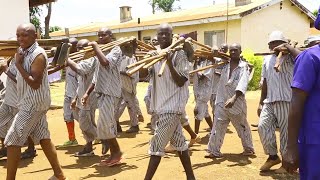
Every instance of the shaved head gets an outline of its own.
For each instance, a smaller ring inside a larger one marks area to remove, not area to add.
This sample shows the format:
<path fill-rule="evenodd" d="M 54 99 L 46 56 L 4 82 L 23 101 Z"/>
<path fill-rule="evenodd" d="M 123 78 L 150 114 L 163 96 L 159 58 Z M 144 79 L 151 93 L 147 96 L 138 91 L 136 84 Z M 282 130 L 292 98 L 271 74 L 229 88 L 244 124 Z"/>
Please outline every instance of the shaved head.
<path fill-rule="evenodd" d="M 162 49 L 166 48 L 171 45 L 172 41 L 172 30 L 173 32 L 172 26 L 166 23 L 165 24 L 161 24 L 157 29 L 157 36 L 158 42 L 160 46 L 161 50 Z"/>
<path fill-rule="evenodd" d="M 36 34 L 36 29 L 34 25 L 30 23 L 25 23 L 27 24 L 20 24 L 18 27 L 18 29 L 24 30 L 28 32 L 28 33 L 35 34 Z"/>
<path fill-rule="evenodd" d="M 228 45 L 226 43 L 222 43 L 224 44 L 221 44 L 220 48 L 222 52 L 227 53 L 229 49 Z"/>
<path fill-rule="evenodd" d="M 230 46 L 230 50 L 232 47 L 233 49 L 236 48 L 240 50 L 241 52 L 241 45 L 238 43 L 234 43 Z"/>
<path fill-rule="evenodd" d="M 77 47 L 77 51 L 83 50 L 85 46 L 86 47 L 87 47 L 89 42 L 91 42 L 87 39 L 83 39 L 79 40 L 79 41 L 76 46 Z"/>
<path fill-rule="evenodd" d="M 112 34 L 112 32 L 109 28 L 105 27 L 103 27 L 99 29 L 99 32 L 107 33 L 108 34 Z"/>
<path fill-rule="evenodd" d="M 230 44 L 229 51 L 231 59 L 232 60 L 239 61 L 240 59 L 241 53 L 242 53 L 241 49 L 241 45 L 238 43 L 233 43 L 231 46 Z"/>
<path fill-rule="evenodd" d="M 18 41 L 21 48 L 26 49 L 33 45 L 36 41 L 37 36 L 36 31 L 36 29 L 34 25 L 30 23 L 25 23 L 27 24 L 22 24 L 17 27 L 16 33 L 17 41 Z"/>
<path fill-rule="evenodd" d="M 112 41 L 112 33 L 111 29 L 104 27 L 103 27 L 99 29 L 98 34 L 98 43 L 101 44 L 106 44 Z"/>
<path fill-rule="evenodd" d="M 157 29 L 158 32 L 160 29 L 168 29 L 172 34 L 173 29 L 172 26 L 167 23 L 163 23 L 165 24 L 160 24 L 160 25 Z"/>

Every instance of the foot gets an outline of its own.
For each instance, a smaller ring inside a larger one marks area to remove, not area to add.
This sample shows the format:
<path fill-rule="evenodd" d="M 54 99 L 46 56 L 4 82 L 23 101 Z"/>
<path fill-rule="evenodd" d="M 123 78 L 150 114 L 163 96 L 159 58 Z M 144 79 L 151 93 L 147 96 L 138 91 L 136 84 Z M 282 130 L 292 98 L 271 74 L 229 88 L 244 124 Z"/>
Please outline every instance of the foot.
<path fill-rule="evenodd" d="M 78 146 L 78 143 L 76 139 L 75 140 L 71 140 L 67 141 L 61 145 L 56 146 L 62 148 L 67 147 Z"/>
<path fill-rule="evenodd" d="M 242 152 L 241 155 L 246 156 L 251 156 L 255 154 L 255 152 L 251 150 L 246 150 Z"/>
<path fill-rule="evenodd" d="M 165 153 L 173 153 L 177 150 L 169 143 L 167 147 L 165 149 Z"/>
<path fill-rule="evenodd" d="M 7 148 L 2 148 L 0 151 L 0 158 L 7 157 Z"/>
<path fill-rule="evenodd" d="M 102 143 L 102 155 L 108 154 L 106 153 L 108 152 L 110 148 L 109 145 L 106 140 L 104 141 L 102 141 L 101 145 Z"/>
<path fill-rule="evenodd" d="M 138 115 L 138 118 L 139 122 L 144 122 L 144 118 L 143 115 Z"/>
<path fill-rule="evenodd" d="M 124 154 L 120 153 L 120 156 L 114 157 L 109 157 L 109 158 L 105 160 L 101 160 L 101 161 L 98 166 L 106 166 L 111 167 L 121 163 L 120 161 L 123 159 L 123 155 Z"/>
<path fill-rule="evenodd" d="M 201 141 L 201 139 L 200 135 L 197 135 L 196 138 L 190 140 L 189 147 L 191 147 L 196 143 L 202 142 Z"/>
<path fill-rule="evenodd" d="M 275 166 L 276 165 L 281 163 L 281 161 L 279 157 L 278 156 L 275 160 L 268 158 L 268 160 L 263 164 L 265 165 L 261 166 L 260 170 L 263 171 L 267 171 L 271 169 L 271 167 Z"/>
<path fill-rule="evenodd" d="M 59 178 L 54 175 L 47 180 L 67 180 L 67 178 L 65 177 L 61 177 Z"/>
<path fill-rule="evenodd" d="M 117 133 L 122 133 L 122 129 L 119 123 L 117 123 Z"/>
<path fill-rule="evenodd" d="M 34 149 L 26 149 L 21 155 L 21 159 L 26 159 L 33 158 L 37 156 L 36 150 Z"/>
<path fill-rule="evenodd" d="M 277 174 L 284 174 L 288 173 L 282 165 L 280 168 L 275 170 L 274 172 Z"/>
<path fill-rule="evenodd" d="M 126 133 L 135 133 L 139 132 L 139 126 L 138 125 L 136 126 L 131 126 L 127 131 L 126 129 Z"/>
<path fill-rule="evenodd" d="M 85 157 L 94 156 L 94 152 L 93 149 L 90 149 L 84 148 L 82 151 L 78 152 L 77 152 L 73 155 L 76 157 Z"/>
<path fill-rule="evenodd" d="M 222 154 L 218 156 L 215 155 L 210 153 L 208 153 L 203 157 L 212 159 L 215 158 L 221 158 L 222 156 Z"/>

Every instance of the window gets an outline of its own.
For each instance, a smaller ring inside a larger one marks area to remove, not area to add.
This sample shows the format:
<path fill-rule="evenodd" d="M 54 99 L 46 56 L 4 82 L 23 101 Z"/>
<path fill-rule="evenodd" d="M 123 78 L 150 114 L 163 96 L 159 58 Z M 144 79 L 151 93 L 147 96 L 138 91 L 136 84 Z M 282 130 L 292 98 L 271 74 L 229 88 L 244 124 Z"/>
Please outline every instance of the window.
<path fill-rule="evenodd" d="M 143 37 L 143 41 L 146 43 L 150 43 L 151 39 L 151 37 L 149 36 L 145 36 L 147 37 Z"/>
<path fill-rule="evenodd" d="M 223 30 L 221 31 L 205 31 L 204 34 L 204 44 L 207 45 L 212 46 L 210 47 L 215 46 L 219 47 L 221 44 L 225 43 L 225 31 Z"/>

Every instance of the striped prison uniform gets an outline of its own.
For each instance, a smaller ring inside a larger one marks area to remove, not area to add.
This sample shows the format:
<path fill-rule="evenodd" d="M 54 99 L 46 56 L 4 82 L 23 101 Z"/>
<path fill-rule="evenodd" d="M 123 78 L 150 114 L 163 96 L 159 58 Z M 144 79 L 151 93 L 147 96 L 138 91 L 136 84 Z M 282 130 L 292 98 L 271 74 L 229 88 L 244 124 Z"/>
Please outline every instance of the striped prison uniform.
<path fill-rule="evenodd" d="M 23 78 L 19 70 L 17 73 L 17 90 L 18 112 L 14 119 L 12 124 L 5 138 L 5 146 L 23 146 L 29 136 L 33 139 L 34 143 L 37 144 L 43 139 L 50 139 L 50 135 L 46 118 L 46 113 L 50 106 L 51 101 L 47 70 L 45 69 L 43 73 L 42 83 L 38 89 L 32 89 Z M 45 58 L 46 62 L 46 66 L 48 65 L 47 58 L 45 51 L 36 42 L 26 50 L 24 59 L 23 63 L 23 67 L 26 72 L 31 73 L 31 66 L 34 61 L 36 57 L 42 54 Z M 23 50 L 20 48 L 21 52 Z"/>
<path fill-rule="evenodd" d="M 116 46 L 105 56 L 109 63 L 107 66 L 102 66 L 98 60 L 98 66 L 95 71 L 92 83 L 96 85 L 94 89 L 97 95 L 98 99 L 98 103 L 99 115 L 97 125 L 97 139 L 111 139 L 116 138 L 117 134 L 117 127 L 116 123 L 115 116 L 116 107 L 121 97 L 121 89 L 120 70 L 121 60 L 123 59 L 122 52 L 119 46 Z"/>
<path fill-rule="evenodd" d="M 66 68 L 65 87 L 64 103 L 63 107 L 64 115 L 64 119 L 66 122 L 70 122 L 74 120 L 75 119 L 77 120 L 78 117 L 74 117 L 77 116 L 73 110 L 70 107 L 72 100 L 76 95 L 76 91 L 78 86 L 77 73 L 72 70 L 71 68 L 67 67 Z"/>
<path fill-rule="evenodd" d="M 213 69 L 211 81 L 212 85 L 211 83 L 211 91 L 212 89 L 211 93 L 210 104 L 212 108 L 212 114 L 214 115 L 215 108 L 215 104 L 217 91 L 218 85 L 220 78 L 221 72 L 223 67 L 219 67 L 214 69 Z M 221 60 L 220 58 L 219 58 L 215 58 L 215 62 L 216 64 L 222 61 Z"/>
<path fill-rule="evenodd" d="M 196 104 L 194 111 L 194 115 L 196 120 L 202 120 L 206 117 L 210 117 L 209 113 L 208 112 L 208 103 L 211 97 L 212 85 L 211 81 L 213 69 L 211 68 L 204 71 L 196 73 L 193 78 L 193 86 Z M 196 69 L 206 66 L 210 65 L 213 63 L 209 60 L 203 60 L 205 61 L 201 61 L 199 65 L 197 65 Z"/>
<path fill-rule="evenodd" d="M 139 124 L 137 114 L 139 107 L 135 106 L 137 105 L 135 100 L 136 98 L 136 87 L 137 83 L 139 80 L 139 73 L 136 73 L 131 76 L 126 75 L 125 70 L 126 72 L 126 67 L 131 64 L 136 62 L 136 58 L 134 56 L 131 58 L 127 56 L 124 56 L 122 61 L 121 62 L 120 70 L 121 74 L 120 75 L 122 87 L 121 89 L 122 95 L 117 106 L 116 111 L 116 121 L 120 121 L 119 120 L 124 111 L 125 107 L 127 107 L 130 118 L 131 124 L 131 126 L 136 126 Z"/>
<path fill-rule="evenodd" d="M 17 104 L 17 90 L 16 83 L 8 77 L 7 76 L 6 83 L 6 91 L 4 95 L 4 99 L 2 104 L 0 107 L 0 138 L 5 138 L 6 134 L 12 123 L 14 119 L 14 118 L 18 111 Z M 17 72 L 17 70 L 15 64 L 15 59 L 12 59 L 8 68 L 8 69 L 12 75 L 16 76 Z"/>
<path fill-rule="evenodd" d="M 150 105 L 151 111 L 155 112 L 158 116 L 158 120 L 156 126 L 155 133 L 150 142 L 149 155 L 164 156 L 164 149 L 168 142 L 178 151 L 184 151 L 188 149 L 185 138 L 182 131 L 181 120 L 182 116 L 185 111 L 185 107 L 188 99 L 189 93 L 188 89 L 189 81 L 185 82 L 185 84 L 181 87 L 177 86 L 173 79 L 170 71 L 168 65 L 166 65 L 162 76 L 160 78 L 158 75 L 159 70 L 164 62 L 164 60 L 159 61 L 153 66 L 152 75 L 152 83 L 151 98 Z M 183 50 L 175 52 L 172 60 L 173 65 L 177 71 L 179 73 L 186 78 L 189 78 L 189 65 L 186 54 Z"/>
<path fill-rule="evenodd" d="M 264 79 L 267 84 L 267 97 L 263 102 L 264 104 L 260 116 L 258 127 L 259 136 L 263 146 L 264 152 L 268 155 L 277 155 L 277 148 L 275 131 L 277 124 L 280 129 L 280 151 L 282 155 L 285 149 L 288 137 L 288 133 L 287 129 L 288 125 L 288 117 L 289 109 L 292 93 L 291 87 L 291 83 L 293 75 L 294 61 L 293 57 L 290 55 L 286 55 L 282 56 L 281 72 L 276 72 L 274 68 L 276 61 L 277 56 L 273 55 L 265 57 L 262 69 L 262 74 Z"/>
<path fill-rule="evenodd" d="M 78 83 L 77 94 L 76 111 L 78 115 L 78 119 L 80 128 L 85 139 L 87 143 L 92 141 L 96 139 L 97 135 L 97 129 L 95 121 L 95 113 L 97 106 L 97 99 L 96 94 L 97 93 L 93 92 L 89 95 L 88 101 L 86 105 L 82 105 L 81 101 L 81 97 L 85 94 L 92 81 L 95 70 L 98 64 L 98 60 L 94 57 L 89 59 L 81 61 L 81 62 L 77 64 Z"/>
<path fill-rule="evenodd" d="M 252 138 L 250 127 L 247 120 L 247 106 L 245 98 L 245 94 L 247 89 L 249 78 L 249 69 L 247 63 L 243 61 L 240 61 L 238 66 L 233 70 L 230 78 L 229 79 L 230 69 L 230 63 L 223 68 L 218 86 L 217 93 L 216 106 L 214 115 L 215 117 L 215 126 L 212 130 L 208 145 L 208 152 L 216 156 L 220 156 L 222 155 L 220 151 L 226 132 L 228 124 L 231 122 L 235 128 L 239 137 L 240 137 L 244 150 L 254 151 L 253 147 Z M 225 102 L 233 96 L 235 95 L 236 91 L 240 91 L 244 94 L 238 98 L 232 108 L 226 109 L 224 106 Z"/>

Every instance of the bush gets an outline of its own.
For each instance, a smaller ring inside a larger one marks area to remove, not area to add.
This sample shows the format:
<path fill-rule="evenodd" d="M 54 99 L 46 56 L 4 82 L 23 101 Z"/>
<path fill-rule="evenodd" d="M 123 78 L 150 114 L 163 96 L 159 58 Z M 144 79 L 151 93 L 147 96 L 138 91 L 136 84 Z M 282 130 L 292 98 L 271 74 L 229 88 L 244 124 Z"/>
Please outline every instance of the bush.
<path fill-rule="evenodd" d="M 261 78 L 261 74 L 263 61 L 263 57 L 259 56 L 254 56 L 254 52 L 250 49 L 245 49 L 242 53 L 243 57 L 250 63 L 254 65 L 254 73 L 253 77 L 248 86 L 248 90 L 251 91 L 258 90 L 259 88 L 259 83 Z"/>

